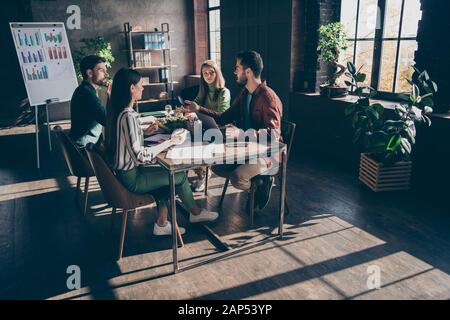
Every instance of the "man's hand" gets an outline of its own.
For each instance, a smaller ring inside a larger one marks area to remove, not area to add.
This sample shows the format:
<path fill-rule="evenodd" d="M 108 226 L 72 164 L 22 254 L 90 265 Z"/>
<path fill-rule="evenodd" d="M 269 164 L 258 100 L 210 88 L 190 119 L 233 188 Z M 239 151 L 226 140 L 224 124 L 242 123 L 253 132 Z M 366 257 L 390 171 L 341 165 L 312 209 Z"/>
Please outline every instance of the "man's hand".
<path fill-rule="evenodd" d="M 190 113 L 186 113 L 185 116 L 188 120 L 193 121 L 197 120 L 198 118 L 197 114 L 193 112 L 188 112 Z"/>
<path fill-rule="evenodd" d="M 227 127 L 226 125 L 226 130 L 225 135 L 226 133 L 226 138 L 230 140 L 238 138 L 241 132 L 242 131 L 238 128 L 232 125 L 228 125 Z"/>
<path fill-rule="evenodd" d="M 197 103 L 193 101 L 185 100 L 185 104 L 187 105 L 187 108 L 189 112 L 193 112 L 197 113 L 200 109 L 200 107 Z"/>
<path fill-rule="evenodd" d="M 108 81 L 105 82 L 105 86 L 107 90 L 107 92 L 106 90 L 109 99 L 111 98 L 112 86 L 112 84 Z"/>

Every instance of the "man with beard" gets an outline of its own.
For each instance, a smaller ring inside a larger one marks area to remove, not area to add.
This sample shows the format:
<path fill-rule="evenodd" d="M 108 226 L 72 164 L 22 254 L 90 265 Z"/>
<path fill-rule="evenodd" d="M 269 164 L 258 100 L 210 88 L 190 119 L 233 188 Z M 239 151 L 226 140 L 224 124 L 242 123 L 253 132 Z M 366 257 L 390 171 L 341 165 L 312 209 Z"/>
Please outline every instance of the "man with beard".
<path fill-rule="evenodd" d="M 106 109 L 102 104 L 98 96 L 97 91 L 101 86 L 108 88 L 108 96 L 111 88 L 108 82 L 108 74 L 105 59 L 95 55 L 91 55 L 82 59 L 80 66 L 81 73 L 83 77 L 83 81 L 75 91 L 72 97 L 70 109 L 71 109 L 71 130 L 70 135 L 79 147 L 84 147 L 89 143 L 98 144 L 102 133 L 102 129 L 106 122 Z"/>
<path fill-rule="evenodd" d="M 193 101 L 189 107 L 190 111 L 203 113 L 214 118 L 219 125 L 229 124 L 234 122 L 237 127 L 246 131 L 250 129 L 254 129 L 257 135 L 264 134 L 268 136 L 274 135 L 274 138 L 279 141 L 281 136 L 282 102 L 274 91 L 267 86 L 266 82 L 261 80 L 261 74 L 263 70 L 263 61 L 259 53 L 251 51 L 237 53 L 235 60 L 235 71 L 236 79 L 238 84 L 245 86 L 228 110 L 222 113 L 215 113 L 199 106 Z M 262 209 L 266 206 L 269 200 L 272 187 L 274 182 L 271 174 L 276 173 L 278 169 L 277 161 L 279 155 L 269 158 L 259 158 L 257 164 L 227 165 L 219 165 L 212 168 L 215 173 L 223 177 L 229 177 L 232 185 L 238 189 L 246 191 L 250 189 L 251 185 L 251 179 L 260 174 L 264 183 L 256 189 L 256 204 Z M 236 130 L 233 137 L 240 133 Z"/>

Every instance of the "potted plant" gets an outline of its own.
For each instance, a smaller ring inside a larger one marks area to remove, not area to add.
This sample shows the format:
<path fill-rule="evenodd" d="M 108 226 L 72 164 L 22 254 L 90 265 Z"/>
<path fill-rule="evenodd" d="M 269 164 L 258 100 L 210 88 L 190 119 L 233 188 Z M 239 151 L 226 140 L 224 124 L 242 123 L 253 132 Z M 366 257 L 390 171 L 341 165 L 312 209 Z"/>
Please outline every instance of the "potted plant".
<path fill-rule="evenodd" d="M 427 115 L 433 111 L 432 107 L 433 103 L 432 97 L 437 91 L 437 85 L 431 79 L 426 71 L 421 72 L 416 67 L 412 79 L 407 81 L 411 84 L 411 94 L 400 94 L 401 102 L 395 106 L 393 118 L 388 119 L 383 106 L 378 103 L 371 104 L 370 99 L 377 93 L 374 89 L 367 85 L 360 84 L 366 77 L 349 62 L 347 75 L 352 80 L 347 83 L 354 87 L 354 93 L 358 95 L 358 101 L 346 108 L 346 115 L 351 117 L 354 130 L 354 143 L 360 144 L 363 151 L 361 155 L 359 179 L 375 192 L 394 190 L 406 190 L 410 188 L 410 181 L 412 169 L 411 155 L 416 139 L 416 124 L 431 126 L 431 120 Z"/>
<path fill-rule="evenodd" d="M 326 83 L 322 84 L 320 87 L 320 92 L 322 96 L 330 97 L 331 98 L 344 96 L 348 94 L 348 88 L 345 86 L 341 86 L 336 83 L 337 79 L 346 73 L 346 67 L 338 62 L 341 51 L 347 49 L 347 36 L 345 30 L 345 26 L 339 22 L 335 23 L 332 23 L 321 26 L 318 31 L 320 36 L 317 50 L 320 54 L 319 59 L 327 63 L 331 63 L 336 70 L 334 74 L 330 76 Z"/>
<path fill-rule="evenodd" d="M 106 67 L 110 68 L 115 59 L 112 53 L 111 44 L 106 41 L 103 37 L 99 36 L 94 38 L 85 38 L 81 39 L 81 44 L 80 49 L 73 52 L 73 56 L 76 73 L 79 79 L 82 80 L 82 77 L 80 69 L 80 63 L 82 59 L 86 56 L 91 55 L 97 55 L 103 57 L 106 61 Z"/>

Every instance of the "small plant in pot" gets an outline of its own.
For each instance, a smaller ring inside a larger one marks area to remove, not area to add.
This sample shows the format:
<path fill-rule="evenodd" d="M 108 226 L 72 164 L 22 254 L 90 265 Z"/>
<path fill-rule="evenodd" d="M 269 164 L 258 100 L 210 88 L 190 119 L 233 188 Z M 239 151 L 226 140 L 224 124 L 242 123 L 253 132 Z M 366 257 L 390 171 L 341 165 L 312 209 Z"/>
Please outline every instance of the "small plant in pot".
<path fill-rule="evenodd" d="M 321 26 L 318 31 L 320 36 L 317 50 L 320 54 L 319 59 L 327 63 L 331 63 L 336 70 L 334 74 L 330 76 L 326 83 L 322 84 L 320 87 L 320 92 L 322 96 L 332 98 L 344 96 L 348 94 L 348 88 L 345 86 L 341 86 L 337 84 L 337 80 L 346 72 L 346 67 L 338 62 L 341 51 L 347 49 L 347 36 L 345 30 L 345 26 L 339 22 L 332 23 Z"/>
<path fill-rule="evenodd" d="M 347 75 L 352 80 L 347 83 L 354 87 L 354 93 L 358 95 L 358 100 L 344 110 L 347 116 L 351 117 L 352 125 L 355 130 L 354 143 L 359 144 L 362 150 L 359 179 L 374 191 L 406 190 L 410 188 L 410 181 L 412 169 L 411 155 L 416 139 L 416 125 L 422 125 L 431 126 L 431 120 L 427 115 L 433 111 L 432 107 L 433 103 L 432 97 L 437 91 L 437 86 L 430 78 L 426 71 L 422 72 L 415 68 L 415 72 L 411 80 L 408 80 L 411 85 L 411 94 L 400 94 L 401 102 L 395 106 L 393 117 L 387 119 L 384 107 L 378 103 L 371 104 L 370 100 L 377 92 L 369 86 L 360 84 L 365 76 L 358 71 L 352 63 L 348 63 L 348 71 Z"/>

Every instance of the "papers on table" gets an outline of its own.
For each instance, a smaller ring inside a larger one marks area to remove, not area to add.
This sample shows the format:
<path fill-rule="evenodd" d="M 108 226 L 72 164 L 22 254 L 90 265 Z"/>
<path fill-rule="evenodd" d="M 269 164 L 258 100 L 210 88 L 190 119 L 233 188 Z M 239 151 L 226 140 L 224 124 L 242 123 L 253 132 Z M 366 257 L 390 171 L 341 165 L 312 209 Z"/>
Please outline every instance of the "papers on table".
<path fill-rule="evenodd" d="M 146 138 L 145 139 L 146 142 L 155 143 L 161 143 L 170 139 L 171 138 L 171 134 L 157 134 L 150 136 Z"/>
<path fill-rule="evenodd" d="M 225 153 L 224 144 L 219 144 L 213 143 L 205 145 L 201 144 L 196 145 L 192 145 L 190 141 L 181 145 L 175 147 L 168 151 L 166 158 L 171 159 L 183 160 L 196 159 L 205 159 L 212 158 L 216 155 Z"/>
<path fill-rule="evenodd" d="M 144 124 L 153 123 L 157 120 L 157 118 L 153 116 L 147 116 L 145 117 L 140 117 L 139 120 L 140 124 Z"/>

